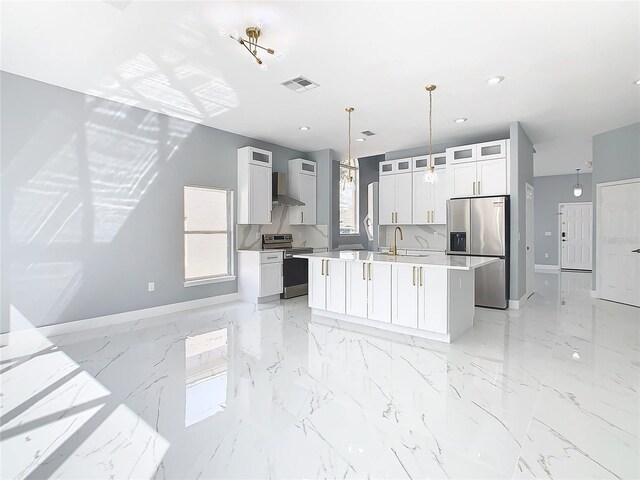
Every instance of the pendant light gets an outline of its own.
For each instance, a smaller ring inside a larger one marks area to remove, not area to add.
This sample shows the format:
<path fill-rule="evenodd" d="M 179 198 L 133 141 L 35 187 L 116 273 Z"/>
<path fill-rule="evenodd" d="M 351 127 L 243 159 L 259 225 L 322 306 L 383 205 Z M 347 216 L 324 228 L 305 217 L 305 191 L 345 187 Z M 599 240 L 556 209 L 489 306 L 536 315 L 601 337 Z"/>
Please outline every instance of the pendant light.
<path fill-rule="evenodd" d="M 351 167 L 356 165 L 352 158 L 351 151 L 351 115 L 354 110 L 354 107 L 348 107 L 344 109 L 348 114 L 348 166 Z M 349 172 L 349 177 L 348 179 L 349 183 L 353 183 L 353 171 L 350 167 Z"/>
<path fill-rule="evenodd" d="M 436 89 L 436 85 L 428 85 L 424 88 L 429 92 L 429 164 L 426 171 L 424 176 L 423 181 L 429 183 L 434 183 L 438 181 L 438 176 L 433 164 L 432 147 L 432 92 Z"/>
<path fill-rule="evenodd" d="M 583 188 L 581 184 L 579 182 L 579 173 L 580 169 L 578 167 L 576 170 L 577 181 L 573 188 L 573 194 L 576 198 L 581 196 L 583 192 Z"/>

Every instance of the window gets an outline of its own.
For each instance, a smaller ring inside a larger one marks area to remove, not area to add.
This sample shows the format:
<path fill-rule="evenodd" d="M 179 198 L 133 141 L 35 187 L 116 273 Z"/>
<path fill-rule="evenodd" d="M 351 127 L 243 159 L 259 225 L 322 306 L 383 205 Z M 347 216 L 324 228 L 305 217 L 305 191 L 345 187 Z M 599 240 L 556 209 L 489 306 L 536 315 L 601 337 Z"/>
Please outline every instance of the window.
<path fill-rule="evenodd" d="M 184 186 L 184 266 L 185 286 L 195 285 L 229 279 L 233 276 L 232 217 L 232 194 L 231 190 L 192 186 Z"/>
<path fill-rule="evenodd" d="M 340 164 L 340 186 L 339 199 L 340 215 L 339 226 L 341 235 L 354 235 L 359 234 L 359 173 L 357 163 L 354 165 Z"/>

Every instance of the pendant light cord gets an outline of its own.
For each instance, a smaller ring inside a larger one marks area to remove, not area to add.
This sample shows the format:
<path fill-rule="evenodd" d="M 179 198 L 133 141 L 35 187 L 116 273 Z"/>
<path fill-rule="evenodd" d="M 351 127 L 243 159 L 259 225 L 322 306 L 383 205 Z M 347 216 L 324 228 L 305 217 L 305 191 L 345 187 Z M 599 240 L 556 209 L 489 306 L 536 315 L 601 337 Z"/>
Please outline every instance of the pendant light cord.
<path fill-rule="evenodd" d="M 433 169 L 432 148 L 432 92 L 430 89 L 429 94 L 429 160 L 430 168 Z"/>

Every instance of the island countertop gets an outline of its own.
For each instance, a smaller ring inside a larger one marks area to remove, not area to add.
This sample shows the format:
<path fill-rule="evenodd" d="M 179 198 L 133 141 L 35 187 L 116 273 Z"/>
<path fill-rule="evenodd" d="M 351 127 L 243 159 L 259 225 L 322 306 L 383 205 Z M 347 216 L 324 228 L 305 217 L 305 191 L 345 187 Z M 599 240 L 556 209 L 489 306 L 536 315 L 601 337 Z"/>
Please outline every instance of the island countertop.
<path fill-rule="evenodd" d="M 344 250 L 346 251 L 333 251 L 321 253 L 293 255 L 294 257 L 312 259 L 316 258 L 343 261 L 358 261 L 375 263 L 398 264 L 405 264 L 454 270 L 472 270 L 499 260 L 498 258 L 492 257 L 448 255 L 444 253 L 439 252 L 422 255 L 399 255 L 395 256 L 383 253 L 368 251 Z"/>

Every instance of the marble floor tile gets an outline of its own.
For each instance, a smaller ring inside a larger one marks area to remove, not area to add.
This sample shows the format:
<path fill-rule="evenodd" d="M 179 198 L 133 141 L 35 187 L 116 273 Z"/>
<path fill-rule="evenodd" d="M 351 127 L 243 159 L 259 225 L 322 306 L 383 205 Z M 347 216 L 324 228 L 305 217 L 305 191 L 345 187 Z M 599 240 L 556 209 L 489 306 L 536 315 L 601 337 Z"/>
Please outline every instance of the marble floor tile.
<path fill-rule="evenodd" d="M 374 332 L 370 329 L 310 314 L 305 297 L 256 306 L 240 302 L 50 338 L 33 331 L 13 337 L 0 350 L 0 478 L 5 479 L 72 478 L 83 479 L 149 479 L 474 478 L 640 478 L 640 314 L 637 308 L 590 299 L 590 273 L 537 273 L 537 292 L 522 309 L 502 311 L 477 308 L 474 328 L 450 345 L 399 334 Z"/>

